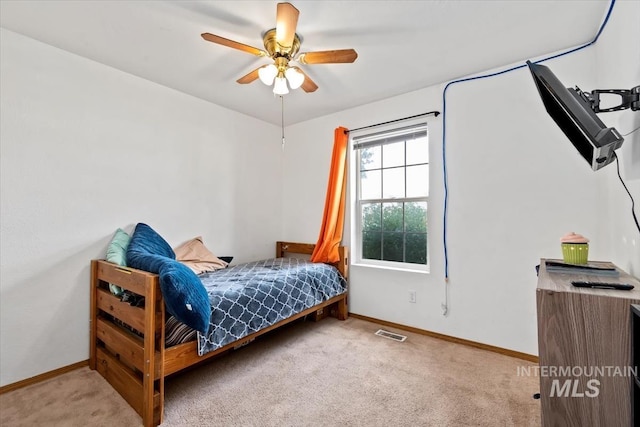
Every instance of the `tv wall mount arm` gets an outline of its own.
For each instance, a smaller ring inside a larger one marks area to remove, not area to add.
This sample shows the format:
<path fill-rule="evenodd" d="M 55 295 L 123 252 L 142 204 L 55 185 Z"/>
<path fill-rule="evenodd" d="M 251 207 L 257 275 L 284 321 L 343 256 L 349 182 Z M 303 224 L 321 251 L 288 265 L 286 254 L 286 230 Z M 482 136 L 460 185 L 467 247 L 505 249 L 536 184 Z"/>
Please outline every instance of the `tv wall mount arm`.
<path fill-rule="evenodd" d="M 581 90 L 576 86 L 576 91 L 584 100 L 588 102 L 595 113 L 606 112 L 610 112 L 622 110 L 630 108 L 634 111 L 640 110 L 640 85 L 634 87 L 631 89 L 612 89 L 594 90 L 590 92 L 585 92 Z M 620 104 L 616 106 L 607 108 L 600 108 L 600 93 L 618 95 L 622 98 Z"/>

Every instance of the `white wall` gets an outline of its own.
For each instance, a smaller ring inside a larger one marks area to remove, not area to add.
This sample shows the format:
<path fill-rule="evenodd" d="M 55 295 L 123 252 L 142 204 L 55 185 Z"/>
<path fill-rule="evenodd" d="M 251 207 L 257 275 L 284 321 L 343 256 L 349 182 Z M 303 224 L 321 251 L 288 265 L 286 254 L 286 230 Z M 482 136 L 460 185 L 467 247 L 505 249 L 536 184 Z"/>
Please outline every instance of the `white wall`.
<path fill-rule="evenodd" d="M 448 316 L 442 316 L 441 305 L 445 295 L 443 240 L 442 117 L 429 119 L 431 151 L 429 222 L 431 271 L 425 274 L 376 269 L 355 265 L 351 269 L 350 292 L 350 311 L 355 313 L 531 354 L 537 354 L 535 293 L 536 283 L 535 266 L 541 258 L 561 257 L 559 238 L 568 231 L 577 231 L 592 239 L 590 259 L 613 259 L 628 268 L 630 259 L 640 261 L 618 238 L 608 238 L 613 229 L 621 237 L 639 240 L 629 224 L 626 198 L 608 194 L 619 189 L 610 176 L 612 168 L 594 173 L 546 113 L 527 68 L 500 76 L 452 85 L 447 92 L 447 164 L 449 175 L 448 253 L 450 270 Z M 334 127 L 356 128 L 442 108 L 442 91 L 444 86 L 428 88 L 289 127 L 285 154 L 283 191 L 284 237 L 291 240 L 316 241 L 320 226 Z M 608 68 L 599 67 L 600 80 L 596 72 L 597 50 L 593 47 L 546 63 L 568 85 L 579 84 L 584 88 L 593 88 L 607 76 Z M 623 35 L 632 39 L 632 30 L 612 27 L 638 22 L 637 2 L 633 5 L 617 5 L 606 33 L 611 39 L 604 51 L 630 55 L 625 64 L 638 71 L 638 48 L 619 53 L 616 40 Z M 417 290 L 417 303 L 408 303 L 408 290 Z M 612 217 L 625 225 L 607 225 L 602 221 Z M 607 198 L 608 217 L 603 216 L 603 198 Z M 350 244 L 348 230 L 343 242 Z M 631 81 L 620 82 L 631 87 Z"/>
<path fill-rule="evenodd" d="M 0 320 L 0 384 L 4 385 L 89 358 L 89 262 L 102 256 L 116 228 L 123 227 L 130 231 L 137 222 L 148 222 L 173 246 L 200 234 L 208 247 L 218 255 L 233 255 L 239 261 L 263 258 L 273 254 L 274 241 L 280 238 L 280 191 L 282 155 L 278 128 L 35 41 L 3 29 L 0 34 L 1 117 L 0 130 L 1 185 Z"/>
<path fill-rule="evenodd" d="M 625 0 L 616 3 L 610 22 L 596 45 L 597 83 L 592 89 L 629 89 L 640 84 L 640 7 L 640 2 Z M 602 232 L 611 248 L 609 258 L 636 277 L 640 277 L 640 234 L 635 226 L 631 213 L 631 201 L 620 182 L 614 165 L 600 171 L 606 178 L 600 201 Z M 626 136 L 621 149 L 617 150 L 621 165 L 621 174 L 636 203 L 636 214 L 640 217 L 640 130 Z M 640 126 L 640 112 L 624 110 L 620 112 L 600 113 L 600 117 L 607 126 L 615 127 L 620 133 L 625 134 Z M 609 105 L 617 103 L 619 98 L 613 97 Z"/>

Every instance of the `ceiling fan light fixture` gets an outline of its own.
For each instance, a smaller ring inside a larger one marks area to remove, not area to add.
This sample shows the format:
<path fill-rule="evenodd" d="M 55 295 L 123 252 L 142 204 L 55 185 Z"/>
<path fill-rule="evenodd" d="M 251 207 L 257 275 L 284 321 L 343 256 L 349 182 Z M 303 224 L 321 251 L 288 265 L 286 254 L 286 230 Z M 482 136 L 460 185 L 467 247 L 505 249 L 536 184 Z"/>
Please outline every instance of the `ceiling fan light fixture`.
<path fill-rule="evenodd" d="M 289 93 L 289 91 L 287 85 L 287 81 L 285 77 L 276 77 L 273 89 L 273 93 L 281 96 Z"/>
<path fill-rule="evenodd" d="M 266 85 L 270 86 L 274 81 L 278 73 L 278 68 L 274 64 L 270 64 L 262 67 L 258 70 L 258 74 L 261 81 Z"/>
<path fill-rule="evenodd" d="M 301 46 L 301 39 L 296 30 L 299 14 L 299 10 L 289 3 L 280 1 L 277 5 L 276 18 L 276 27 L 265 32 L 262 36 L 264 50 L 210 33 L 201 33 L 202 38 L 206 41 L 231 48 L 260 57 L 267 57 L 273 60 L 273 64 L 259 66 L 240 78 L 236 82 L 243 85 L 251 83 L 259 79 L 267 86 L 273 86 L 273 92 L 281 96 L 289 93 L 289 89 L 293 90 L 300 88 L 307 93 L 315 92 L 319 87 L 304 70 L 296 66 L 289 66 L 290 61 L 300 64 L 327 64 L 350 63 L 354 62 L 358 56 L 354 49 L 347 49 L 305 52 L 298 54 Z"/>
<path fill-rule="evenodd" d="M 289 83 L 291 89 L 296 89 L 300 87 L 303 83 L 305 78 L 304 74 L 294 68 L 288 68 L 285 72 L 285 76 Z"/>

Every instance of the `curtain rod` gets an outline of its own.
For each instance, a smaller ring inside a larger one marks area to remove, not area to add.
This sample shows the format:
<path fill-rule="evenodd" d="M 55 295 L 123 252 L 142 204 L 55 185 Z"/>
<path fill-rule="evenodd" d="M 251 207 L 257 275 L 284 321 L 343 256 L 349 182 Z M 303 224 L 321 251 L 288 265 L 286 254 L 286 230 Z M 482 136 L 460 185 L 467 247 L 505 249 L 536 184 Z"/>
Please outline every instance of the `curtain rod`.
<path fill-rule="evenodd" d="M 385 122 L 375 124 L 354 129 L 346 130 L 345 129 L 344 133 L 347 134 L 352 131 L 357 131 L 374 127 L 388 124 L 406 120 L 415 118 L 428 115 L 433 115 L 436 117 L 441 114 L 440 113 L 439 111 L 432 111 L 420 114 L 419 114 L 412 116 L 407 117 L 393 120 Z"/>

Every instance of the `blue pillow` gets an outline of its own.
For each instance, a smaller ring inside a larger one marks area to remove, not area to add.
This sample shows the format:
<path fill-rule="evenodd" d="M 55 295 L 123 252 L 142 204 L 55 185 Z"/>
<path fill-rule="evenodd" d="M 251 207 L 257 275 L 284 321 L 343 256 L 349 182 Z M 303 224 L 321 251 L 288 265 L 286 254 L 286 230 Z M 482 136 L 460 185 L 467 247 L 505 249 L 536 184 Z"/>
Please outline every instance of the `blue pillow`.
<path fill-rule="evenodd" d="M 211 312 L 210 302 L 205 289 L 197 275 L 190 269 L 181 263 L 175 260 L 175 253 L 169 244 L 156 232 L 148 225 L 139 222 L 136 227 L 127 248 L 127 266 L 153 273 L 159 274 L 160 285 L 166 306 L 168 311 L 183 323 L 204 334 L 208 331 Z"/>
<path fill-rule="evenodd" d="M 187 266 L 177 261 L 169 260 L 161 266 L 159 275 L 160 281 L 160 285 L 168 312 L 175 316 L 178 320 L 196 330 L 206 335 L 209 328 L 209 322 L 211 314 L 211 308 L 209 299 L 205 289 L 197 275 Z"/>
<path fill-rule="evenodd" d="M 128 246 L 126 257 L 128 266 L 133 268 L 140 269 L 153 273 L 159 273 L 160 269 L 160 265 L 155 257 L 148 258 L 148 255 L 157 255 L 172 259 L 175 259 L 175 253 L 169 244 L 154 230 L 146 224 L 142 223 L 138 223 L 135 228 Z"/>

